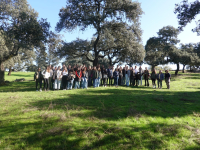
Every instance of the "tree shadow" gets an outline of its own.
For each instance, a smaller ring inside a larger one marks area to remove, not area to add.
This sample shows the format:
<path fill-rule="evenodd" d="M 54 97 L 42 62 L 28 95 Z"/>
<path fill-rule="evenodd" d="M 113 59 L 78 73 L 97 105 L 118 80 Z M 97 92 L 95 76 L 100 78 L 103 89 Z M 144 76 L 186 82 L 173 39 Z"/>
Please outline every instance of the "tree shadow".
<path fill-rule="evenodd" d="M 133 117 L 145 115 L 146 116 L 157 116 L 165 118 L 170 117 L 178 117 L 185 116 L 189 114 L 193 114 L 193 112 L 199 112 L 200 108 L 200 92 L 177 92 L 169 91 L 171 92 L 160 90 L 149 91 L 144 89 L 140 90 L 134 87 L 133 90 L 118 89 L 117 89 L 96 90 L 98 89 L 85 91 L 80 91 L 77 95 L 67 93 L 55 99 L 51 100 L 40 100 L 35 102 L 31 102 L 30 105 L 37 107 L 41 110 L 44 109 L 48 109 L 51 104 L 54 110 L 61 110 L 66 111 L 66 109 L 75 111 L 73 115 L 77 117 L 86 118 L 89 116 L 93 116 L 100 119 L 113 120 L 117 120 L 120 118 L 125 118 L 131 116 Z M 81 110 L 89 110 L 86 112 L 82 114 Z"/>

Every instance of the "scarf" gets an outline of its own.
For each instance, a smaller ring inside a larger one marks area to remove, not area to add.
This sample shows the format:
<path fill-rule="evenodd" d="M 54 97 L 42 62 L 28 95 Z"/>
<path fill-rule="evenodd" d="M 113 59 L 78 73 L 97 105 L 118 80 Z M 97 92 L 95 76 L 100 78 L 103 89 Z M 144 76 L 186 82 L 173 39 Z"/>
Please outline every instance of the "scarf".
<path fill-rule="evenodd" d="M 79 78 L 83 77 L 82 76 L 82 72 L 80 70 L 80 77 L 77 72 L 76 70 L 76 76 Z"/>

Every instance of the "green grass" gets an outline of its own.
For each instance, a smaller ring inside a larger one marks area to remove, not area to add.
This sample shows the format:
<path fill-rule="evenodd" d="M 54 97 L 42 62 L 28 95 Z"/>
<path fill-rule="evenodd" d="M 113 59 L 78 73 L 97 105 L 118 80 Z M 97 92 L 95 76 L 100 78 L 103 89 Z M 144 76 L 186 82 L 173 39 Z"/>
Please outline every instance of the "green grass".
<path fill-rule="evenodd" d="M 13 72 L 12 71 L 11 76 L 8 76 L 8 72 L 5 72 L 5 81 L 13 81 L 17 79 L 24 78 L 26 80 L 34 80 L 34 72 Z"/>
<path fill-rule="evenodd" d="M 56 91 L 42 92 L 35 92 L 35 82 L 14 82 L 6 86 L 0 87 L 0 149 L 48 149 L 56 150 L 67 149 L 82 149 L 86 150 L 93 149 L 157 149 L 170 149 L 174 150 L 181 149 L 187 150 L 200 149 L 200 74 L 189 73 L 181 74 L 177 77 L 172 77 L 171 89 L 167 91 L 165 83 L 163 89 L 154 89 L 142 86 L 137 88 L 128 87 L 112 87 L 100 88 L 84 90 Z M 19 73 L 19 75 L 28 75 L 25 73 Z"/>

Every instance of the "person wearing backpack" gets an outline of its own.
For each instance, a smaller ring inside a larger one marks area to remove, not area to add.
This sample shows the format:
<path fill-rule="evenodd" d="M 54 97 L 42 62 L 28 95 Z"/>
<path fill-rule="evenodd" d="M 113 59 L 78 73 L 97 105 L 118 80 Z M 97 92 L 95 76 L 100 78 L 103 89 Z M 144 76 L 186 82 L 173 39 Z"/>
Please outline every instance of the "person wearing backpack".
<path fill-rule="evenodd" d="M 42 90 L 42 82 L 43 76 L 41 70 L 41 68 L 38 68 L 38 72 L 37 70 L 34 75 L 34 80 L 36 83 L 36 91 L 38 91 L 38 82 L 40 86 L 40 93 Z"/>

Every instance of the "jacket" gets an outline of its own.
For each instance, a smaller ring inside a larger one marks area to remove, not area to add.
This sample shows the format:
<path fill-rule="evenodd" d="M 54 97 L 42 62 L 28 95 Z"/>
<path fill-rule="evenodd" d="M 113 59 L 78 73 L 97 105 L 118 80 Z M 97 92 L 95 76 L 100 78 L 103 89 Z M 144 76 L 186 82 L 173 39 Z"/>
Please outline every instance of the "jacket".
<path fill-rule="evenodd" d="M 107 71 L 108 73 L 108 77 L 113 77 L 113 70 L 112 69 L 108 69 Z"/>
<path fill-rule="evenodd" d="M 75 72 L 76 74 L 75 81 L 76 81 L 80 82 L 81 80 L 82 74 L 83 73 L 79 70 Z"/>
<path fill-rule="evenodd" d="M 118 71 L 114 71 L 113 76 L 115 78 L 119 77 L 119 72 Z"/>
<path fill-rule="evenodd" d="M 101 71 L 97 71 L 97 78 L 101 78 L 100 79 L 102 78 L 102 74 Z"/>
<path fill-rule="evenodd" d="M 158 81 L 159 80 L 164 80 L 164 76 L 163 73 L 159 74 L 158 72 L 157 77 Z M 159 75 L 160 75 L 160 79 L 159 79 Z"/>
<path fill-rule="evenodd" d="M 103 70 L 102 77 L 102 78 L 106 79 L 105 78 L 108 78 L 108 74 L 107 70 Z M 106 76 L 107 74 L 107 77 Z"/>
<path fill-rule="evenodd" d="M 148 70 L 144 70 L 144 79 L 148 79 L 149 77 L 149 71 Z"/>
<path fill-rule="evenodd" d="M 87 71 L 84 73 L 82 73 L 82 77 L 86 77 L 84 78 L 88 79 L 88 72 Z"/>
<path fill-rule="evenodd" d="M 34 75 L 34 80 L 36 80 L 36 76 L 38 80 L 44 79 L 43 78 L 43 76 L 41 71 L 38 72 L 37 70 Z"/>
<path fill-rule="evenodd" d="M 91 77 L 92 70 L 88 70 L 88 77 Z"/>
<path fill-rule="evenodd" d="M 154 73 L 151 74 L 151 79 L 157 79 L 157 75 Z"/>
<path fill-rule="evenodd" d="M 98 75 L 97 70 L 93 70 L 92 73 L 92 78 L 95 79 L 99 76 L 97 75 L 97 73 Z"/>

